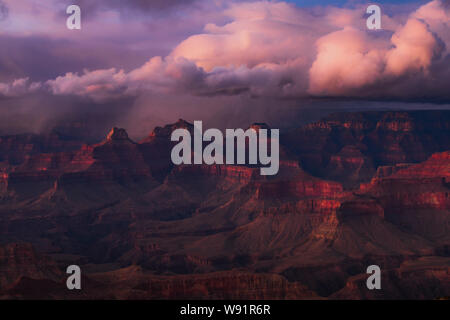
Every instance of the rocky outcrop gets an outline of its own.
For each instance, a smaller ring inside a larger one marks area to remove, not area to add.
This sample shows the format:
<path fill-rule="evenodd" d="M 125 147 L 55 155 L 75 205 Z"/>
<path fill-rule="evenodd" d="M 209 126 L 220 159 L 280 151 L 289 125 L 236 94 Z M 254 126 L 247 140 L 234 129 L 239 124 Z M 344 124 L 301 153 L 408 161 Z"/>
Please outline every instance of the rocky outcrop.
<path fill-rule="evenodd" d="M 0 136 L 0 167 L 11 167 L 23 163 L 29 156 L 44 153 L 49 153 L 75 150 L 83 146 L 83 142 L 76 138 L 62 134 L 56 131 L 49 132 L 51 133 L 41 135 L 35 134 L 25 134 L 6 136 Z"/>
<path fill-rule="evenodd" d="M 291 299 L 306 299 L 316 297 L 314 293 L 298 283 L 289 283 L 284 277 L 275 274 L 253 273 L 235 271 L 229 272 L 221 272 L 198 275 L 167 277 L 158 277 L 144 274 L 139 268 L 133 267 L 129 268 L 109 273 L 99 274 L 92 277 L 97 281 L 107 283 L 120 283 L 125 289 L 120 292 L 115 292 L 116 297 L 124 299 L 223 299 L 240 300 Z"/>
<path fill-rule="evenodd" d="M 349 299 L 394 300 L 405 299 L 414 300 L 433 299 L 448 298 L 450 295 L 450 280 L 449 276 L 450 268 L 450 259 L 443 257 L 426 257 L 415 260 L 403 262 L 397 269 L 390 268 L 382 269 L 381 278 L 382 290 L 367 290 L 366 279 L 367 281 L 367 274 L 358 274 L 348 278 L 344 287 L 331 296 L 332 299 Z"/>
<path fill-rule="evenodd" d="M 378 203 L 384 208 L 385 218 L 390 222 L 433 240 L 447 244 L 449 240 L 448 227 L 450 220 L 450 199 L 449 195 L 450 167 L 450 151 L 432 155 L 428 160 L 418 164 L 397 165 L 392 167 L 384 167 L 379 169 L 377 174 L 369 184 L 363 184 L 358 192 L 377 199 Z"/>
<path fill-rule="evenodd" d="M 0 171 L 0 242 L 28 240 L 45 253 L 73 254 L 89 270 L 95 269 L 96 274 L 87 275 L 87 286 L 83 298 L 101 297 L 120 298 L 216 298 L 275 299 L 310 297 L 316 295 L 334 298 L 387 298 L 371 296 L 365 292 L 362 281 L 367 264 L 380 264 L 392 283 L 386 285 L 388 295 L 394 297 L 438 298 L 448 292 L 443 276 L 450 245 L 449 230 L 450 221 L 449 184 L 448 117 L 446 112 L 370 112 L 333 115 L 324 120 L 283 134 L 281 140 L 279 173 L 274 176 L 261 176 L 257 166 L 233 165 L 173 165 L 169 156 L 174 143 L 170 139 L 171 132 L 178 128 L 193 129 L 192 125 L 184 121 L 155 129 L 150 136 L 138 143 L 131 140 L 124 129 L 113 128 L 102 142 L 59 152 L 29 152 L 17 163 L 8 162 Z M 48 274 L 53 264 L 26 247 L 0 249 L 0 266 L 13 266 L 4 273 L 5 290 L 0 293 L 12 297 L 36 297 L 36 286 L 43 287 L 47 297 L 71 297 L 66 291 L 61 291 L 56 269 Z M 268 128 L 266 124 L 253 124 L 254 129 Z M 414 279 L 409 287 L 407 277 Z"/>
<path fill-rule="evenodd" d="M 342 113 L 333 114 L 318 122 L 310 124 L 305 127 L 285 132 L 280 139 L 287 149 L 297 156 L 303 168 L 310 173 L 320 177 L 339 181 L 348 187 L 357 187 L 359 182 L 368 182 L 379 166 L 392 165 L 400 163 L 415 163 L 424 161 L 434 153 L 450 150 L 450 128 L 449 111 L 407 111 L 403 112 L 376 112 Z"/>
<path fill-rule="evenodd" d="M 60 280 L 62 273 L 54 262 L 48 258 L 41 255 L 36 252 L 31 244 L 23 243 L 11 243 L 9 244 L 0 246 L 0 292 L 20 279 L 24 277 L 35 279 L 41 279 Z"/>
<path fill-rule="evenodd" d="M 2 176 L 2 189 L 9 197 L 18 201 L 29 198 L 38 197 L 52 188 L 56 191 L 62 188 L 68 193 L 74 193 L 70 190 L 79 188 L 89 190 L 91 200 L 103 202 L 105 193 L 95 189 L 104 189 L 105 184 L 117 189 L 121 185 L 134 184 L 141 184 L 144 189 L 156 184 L 148 164 L 145 160 L 138 145 L 129 139 L 125 129 L 112 128 L 105 141 L 91 146 L 84 145 L 81 149 L 72 152 L 52 153 L 42 153 L 29 156 L 23 163 Z M 94 199 L 97 193 L 98 198 Z"/>

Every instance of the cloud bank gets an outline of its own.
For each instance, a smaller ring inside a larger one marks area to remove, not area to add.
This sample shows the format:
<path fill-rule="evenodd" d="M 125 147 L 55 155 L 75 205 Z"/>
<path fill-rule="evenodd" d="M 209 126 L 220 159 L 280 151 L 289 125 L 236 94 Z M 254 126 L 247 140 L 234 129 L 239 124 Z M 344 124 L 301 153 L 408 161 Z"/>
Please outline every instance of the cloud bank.
<path fill-rule="evenodd" d="M 45 90 L 55 95 L 72 95 L 86 97 L 98 102 L 145 94 L 188 94 L 196 96 L 239 95 L 276 98 L 337 97 L 379 99 L 425 99 L 450 101 L 450 94 L 446 87 L 450 80 L 449 48 L 450 42 L 450 7 L 447 0 L 434 0 L 411 12 L 406 16 L 394 12 L 389 15 L 383 14 L 383 31 L 370 31 L 365 28 L 365 7 L 359 4 L 353 8 L 300 8 L 285 2 L 262 1 L 221 3 L 206 9 L 210 22 L 205 23 L 201 31 L 187 36 L 177 44 L 165 56 L 154 56 L 140 66 L 128 70 L 117 67 L 70 72 L 45 81 L 31 83 L 23 78 L 7 83 L 0 83 L 0 93 L 7 96 L 23 94 L 28 90 Z M 145 2 L 135 1 L 130 6 L 142 6 Z M 179 2 L 173 1 L 172 6 L 178 6 Z"/>

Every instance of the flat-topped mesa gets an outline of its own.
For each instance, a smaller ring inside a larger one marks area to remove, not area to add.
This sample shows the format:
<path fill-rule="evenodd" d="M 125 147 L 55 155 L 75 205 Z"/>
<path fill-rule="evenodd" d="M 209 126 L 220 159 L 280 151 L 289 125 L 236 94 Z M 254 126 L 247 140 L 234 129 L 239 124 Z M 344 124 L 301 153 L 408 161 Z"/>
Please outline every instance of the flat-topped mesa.
<path fill-rule="evenodd" d="M 425 161 L 421 163 L 413 165 L 407 166 L 401 170 L 395 172 L 394 176 L 398 178 L 403 178 L 416 177 L 417 179 L 434 178 L 443 178 L 450 179 L 450 151 L 446 151 L 444 152 L 434 154 Z"/>
<path fill-rule="evenodd" d="M 417 123 L 421 121 L 422 119 L 420 111 L 419 112 L 397 111 L 381 112 L 375 111 L 369 111 L 367 112 L 359 112 L 351 113 L 347 112 L 333 113 L 325 117 L 319 121 L 305 126 L 304 128 L 309 129 L 319 128 L 323 129 L 342 128 L 346 128 L 358 131 L 359 130 L 375 130 L 373 129 L 392 131 L 402 131 L 407 132 L 411 131 L 417 127 Z"/>
<path fill-rule="evenodd" d="M 448 183 L 450 180 L 450 152 L 444 152 L 432 155 L 428 160 L 418 164 L 406 164 L 380 168 L 376 176 L 368 184 L 361 184 L 359 193 L 378 197 L 380 203 L 397 214 L 409 212 L 413 208 L 415 213 L 421 210 L 448 210 L 450 203 L 448 196 Z"/>
<path fill-rule="evenodd" d="M 380 166 L 370 183 L 362 184 L 362 186 L 369 187 L 370 185 L 374 185 L 378 183 L 383 179 L 387 180 L 388 179 L 392 180 L 397 179 L 409 180 L 432 179 L 441 179 L 450 180 L 450 151 L 445 151 L 447 152 L 436 153 L 432 155 L 425 161 L 417 164 L 407 163 L 401 163 L 391 166 Z"/>
<path fill-rule="evenodd" d="M 329 130 L 340 127 L 345 128 L 350 128 L 354 130 L 366 130 L 375 128 L 376 122 L 374 124 L 372 118 L 367 116 L 367 114 L 363 113 L 351 113 L 343 112 L 341 113 L 333 113 L 327 116 L 316 122 L 311 123 L 306 125 L 302 128 L 303 130 L 324 129 Z"/>
<path fill-rule="evenodd" d="M 71 151 L 75 151 L 83 145 L 83 142 L 76 138 L 68 136 L 65 136 L 54 131 L 50 132 L 51 133 L 33 134 L 29 133 L 5 136 L 0 136 L 0 160 L 2 167 L 8 167 L 22 164 L 29 156 L 44 153 L 50 153 Z"/>
<path fill-rule="evenodd" d="M 344 195 L 344 191 L 342 185 L 338 182 L 328 181 L 314 177 L 303 171 L 296 161 L 282 161 L 280 164 L 280 169 L 278 175 L 273 177 L 256 179 L 253 183 L 253 187 L 258 193 L 258 198 L 262 200 L 274 199 L 295 200 L 320 198 L 323 199 L 338 199 Z"/>
<path fill-rule="evenodd" d="M 383 116 L 377 123 L 376 129 L 378 130 L 398 132 L 410 132 L 416 129 L 421 129 L 422 125 L 420 115 L 414 115 L 414 113 L 402 112 L 389 112 L 383 115 Z"/>
<path fill-rule="evenodd" d="M 111 130 L 107 136 L 107 141 L 131 141 L 129 138 L 127 133 L 125 129 L 115 127 L 111 129 Z"/>
<path fill-rule="evenodd" d="M 448 195 L 450 178 L 450 152 L 435 153 L 426 161 L 416 164 L 407 164 L 381 168 L 371 182 L 366 184 L 361 184 L 358 197 L 376 199 L 377 204 L 383 208 L 385 217 L 388 221 L 412 232 L 424 236 L 429 239 L 434 239 L 445 242 L 448 234 L 450 199 Z"/>

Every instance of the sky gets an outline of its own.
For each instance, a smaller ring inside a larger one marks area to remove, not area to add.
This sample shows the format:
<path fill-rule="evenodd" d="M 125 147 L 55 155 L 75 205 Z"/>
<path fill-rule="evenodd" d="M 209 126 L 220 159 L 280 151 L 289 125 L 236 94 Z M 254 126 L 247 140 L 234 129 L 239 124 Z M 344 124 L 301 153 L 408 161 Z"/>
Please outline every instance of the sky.
<path fill-rule="evenodd" d="M 285 1 L 201 0 L 131 0 L 126 2 L 117 0 L 46 0 L 0 0 L 0 133 L 45 130 L 52 126 L 80 121 L 93 122 L 100 127 L 115 124 L 126 126 L 135 136 L 143 135 L 154 125 L 161 125 L 181 117 L 191 120 L 203 118 L 215 125 L 265 121 L 280 123 L 293 121 L 292 113 L 305 115 L 304 110 L 329 109 L 335 106 L 356 106 L 360 109 L 397 105 L 402 108 L 448 107 L 450 96 L 448 85 L 450 78 L 450 4 L 449 0 L 413 1 L 384 0 L 373 2 L 354 0 Z M 69 30 L 66 26 L 66 7 L 73 3 L 81 7 L 81 30 Z M 381 8 L 381 30 L 368 30 L 366 25 L 368 4 L 378 3 Z"/>
<path fill-rule="evenodd" d="M 358 2 L 354 1 L 348 0 L 318 0 L 314 1 L 308 0 L 289 0 L 286 2 L 291 2 L 296 4 L 296 5 L 304 7 L 307 6 L 325 6 L 329 5 L 336 6 L 340 6 L 342 7 L 346 5 L 350 5 Z M 366 2 L 368 3 L 379 4 L 383 5 L 384 4 L 404 4 L 411 3 L 414 1 L 406 0 L 377 0 L 379 1 Z M 420 1 L 415 1 L 416 3 L 420 3 Z"/>

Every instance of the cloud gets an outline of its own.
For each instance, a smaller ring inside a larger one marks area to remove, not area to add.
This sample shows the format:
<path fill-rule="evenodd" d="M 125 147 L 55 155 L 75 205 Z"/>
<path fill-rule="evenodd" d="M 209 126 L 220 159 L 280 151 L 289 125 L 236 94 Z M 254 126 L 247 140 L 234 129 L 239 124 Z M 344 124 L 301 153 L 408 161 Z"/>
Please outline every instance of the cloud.
<path fill-rule="evenodd" d="M 393 36 L 391 40 L 394 46 L 393 50 L 388 51 L 386 57 L 386 73 L 398 76 L 413 71 L 421 71 L 428 72 L 430 66 L 434 58 L 438 58 L 443 52 L 445 48 L 440 39 L 435 36 L 429 29 L 427 24 L 415 18 L 410 18 L 404 27 L 400 28 Z"/>
<path fill-rule="evenodd" d="M 57 0 L 61 3 L 67 6 L 71 4 L 75 4 L 86 9 L 91 11 L 104 10 L 118 10 L 122 12 L 131 11 L 139 11 L 147 13 L 154 11 L 162 11 L 169 10 L 181 7 L 192 5 L 196 0 L 129 0 L 125 1 L 119 0 L 98 0 L 94 1 L 88 0 Z"/>
<path fill-rule="evenodd" d="M 196 85 L 202 83 L 205 75 L 204 71 L 192 62 L 182 58 L 169 58 L 153 57 L 141 67 L 134 69 L 127 73 L 123 70 L 117 70 L 114 68 L 90 71 L 85 69 L 82 74 L 72 73 L 68 73 L 53 80 L 46 81 L 45 85 L 54 95 L 69 95 L 86 96 L 91 98 L 96 101 L 102 101 L 119 98 L 126 96 L 132 97 L 144 92 L 171 93 L 180 93 L 195 90 Z"/>
<path fill-rule="evenodd" d="M 383 62 L 382 52 L 376 49 L 370 49 L 370 41 L 364 32 L 349 27 L 339 31 L 334 32 L 323 37 L 317 41 L 318 52 L 317 57 L 309 71 L 310 78 L 309 87 L 309 92 L 313 94 L 322 95 L 334 95 L 345 94 L 356 88 L 363 87 L 375 83 L 379 78 L 382 73 L 380 66 Z"/>
<path fill-rule="evenodd" d="M 431 108 L 416 101 L 449 103 L 450 57 L 449 9 L 443 1 L 432 1 L 422 6 L 401 5 L 388 10 L 383 7 L 383 31 L 367 31 L 365 25 L 365 4 L 347 8 L 325 7 L 301 8 L 281 1 L 195 1 L 194 6 L 174 5 L 173 9 L 135 10 L 139 7 L 124 2 L 124 7 L 100 7 L 95 10 L 95 16 L 83 21 L 83 29 L 79 33 L 66 30 L 64 8 L 53 7 L 59 0 L 40 1 L 30 0 L 2 0 L 9 6 L 9 18 L 3 22 L 0 31 L 0 133 L 49 130 L 64 123 L 68 129 L 75 127 L 100 139 L 111 125 L 130 128 L 134 137 L 143 137 L 155 126 L 172 122 L 181 117 L 190 120 L 203 119 L 214 127 L 244 127 L 255 120 L 277 126 L 297 125 L 313 114 L 350 106 L 361 109 L 379 106 L 378 99 L 393 99 L 392 103 L 382 103 L 382 108 Z M 83 16 L 89 15 L 89 9 L 83 5 Z"/>
<path fill-rule="evenodd" d="M 167 57 L 153 57 L 142 66 L 128 72 L 112 70 L 100 70 L 91 76 L 88 71 L 81 75 L 71 73 L 48 82 L 54 94 L 71 93 L 91 96 L 97 99 L 115 96 L 121 88 L 124 94 L 134 94 L 143 90 L 162 92 L 190 92 L 195 95 L 237 94 L 245 92 L 255 96 L 264 95 L 295 95 L 304 93 L 306 89 L 306 70 L 313 53 L 313 47 L 309 44 L 314 41 L 317 31 L 310 26 L 314 19 L 312 14 L 299 9 L 289 3 L 264 2 L 234 3 L 224 13 L 231 22 L 222 25 L 210 23 L 205 26 L 203 34 L 193 35 L 182 41 Z M 92 83 L 101 75 L 97 86 Z M 80 88 L 82 84 L 86 85 L 85 89 Z"/>
<path fill-rule="evenodd" d="M 9 13 L 9 9 L 3 1 L 0 1 L 0 21 L 4 20 L 8 17 Z"/>
<path fill-rule="evenodd" d="M 35 92 L 39 90 L 41 86 L 41 84 L 36 82 L 30 83 L 29 78 L 21 78 L 13 81 L 9 83 L 0 83 L 0 95 L 7 97 L 12 97 L 19 96 L 30 93 Z"/>
<path fill-rule="evenodd" d="M 167 56 L 175 46 L 192 34 L 199 33 L 208 21 L 221 21 L 222 12 L 211 1 L 198 1 L 193 5 L 173 4 L 175 10 L 157 10 L 153 12 L 148 10 L 124 9 L 128 6 L 137 7 L 127 1 L 120 1 L 123 5 L 123 10 L 112 4 L 108 6 L 109 1 L 85 1 L 82 5 L 82 30 L 67 30 L 66 25 L 66 6 L 73 1 L 51 0 L 44 1 L 34 0 L 1 0 L 9 9 L 9 19 L 0 22 L 0 82 L 11 81 L 17 78 L 28 77 L 34 81 L 45 81 L 69 73 L 81 73 L 84 69 L 97 70 L 112 68 L 130 70 L 139 67 L 154 56 Z M 101 5 L 105 7 L 91 9 L 90 5 Z M 148 0 L 149 6 L 154 2 Z"/>
<path fill-rule="evenodd" d="M 421 90 L 414 87 L 417 78 L 424 82 L 430 81 L 433 76 L 431 72 L 432 63 L 438 63 L 446 50 L 446 44 L 431 28 L 431 24 L 437 20 L 444 21 L 448 13 L 440 1 L 433 1 L 412 14 L 405 24 L 399 26 L 388 42 L 384 43 L 368 36 L 367 32 L 349 28 L 326 35 L 317 41 L 318 54 L 309 72 L 310 78 L 309 92 L 316 95 L 351 96 L 366 96 L 373 93 L 369 86 L 377 86 L 376 94 L 380 97 L 390 94 L 389 83 L 394 81 L 407 86 L 411 83 L 411 92 L 402 91 L 406 96 L 423 96 L 428 93 L 423 91 L 428 86 L 423 86 Z M 440 77 L 433 80 L 446 83 L 449 77 Z"/>
<path fill-rule="evenodd" d="M 122 70 L 118 71 L 113 68 L 109 69 L 91 71 L 85 70 L 82 75 L 72 73 L 68 73 L 53 80 L 50 80 L 46 83 L 50 88 L 53 94 L 58 95 L 72 95 L 89 96 L 96 100 L 110 99 L 121 96 L 126 88 L 124 83 L 125 79 L 125 75 Z"/>
<path fill-rule="evenodd" d="M 191 94 L 195 96 L 238 95 L 278 98 L 301 98 L 311 96 L 331 97 L 342 96 L 348 97 L 409 99 L 416 97 L 449 98 L 445 85 L 449 76 L 441 69 L 448 70 L 448 28 L 449 8 L 443 1 L 434 0 L 412 12 L 406 20 L 392 16 L 383 16 L 384 31 L 376 32 L 365 30 L 364 6 L 357 6 L 352 9 L 327 7 L 311 9 L 299 8 L 292 4 L 268 1 L 235 2 L 208 7 L 207 12 L 212 22 L 205 24 L 202 31 L 186 37 L 181 41 L 165 56 L 154 56 L 141 65 L 128 70 L 119 67 L 103 68 L 73 72 L 42 82 L 40 87 L 56 95 L 73 95 L 91 98 L 95 101 L 106 101 L 129 96 L 134 97 L 144 94 Z M 148 2 L 137 1 L 128 5 L 145 6 Z M 430 90 L 429 79 L 433 79 L 435 86 Z"/>

